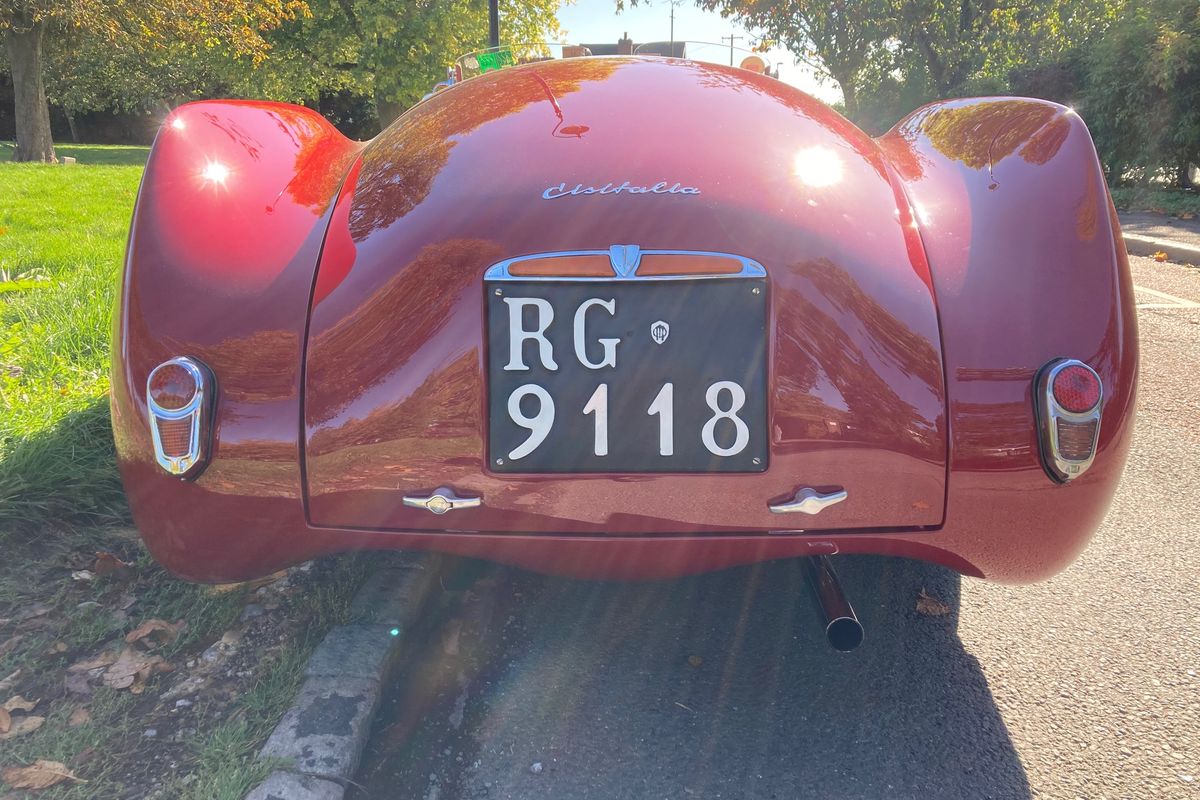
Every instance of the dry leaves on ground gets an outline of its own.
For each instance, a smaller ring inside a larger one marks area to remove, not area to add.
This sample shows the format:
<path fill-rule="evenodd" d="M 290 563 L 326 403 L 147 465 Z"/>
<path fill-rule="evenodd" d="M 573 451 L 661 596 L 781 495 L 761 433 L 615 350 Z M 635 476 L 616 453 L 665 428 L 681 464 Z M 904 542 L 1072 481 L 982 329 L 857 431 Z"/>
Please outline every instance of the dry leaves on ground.
<path fill-rule="evenodd" d="M 182 620 L 172 624 L 160 619 L 150 619 L 127 634 L 124 640 L 130 644 L 135 644 L 145 650 L 152 650 L 170 644 L 177 639 L 181 631 L 186 628 L 186 621 Z"/>
<path fill-rule="evenodd" d="M 98 577 L 113 576 L 119 579 L 124 579 L 132 576 L 133 570 L 131 565 L 109 552 L 97 552 L 91 569 Z"/>
<path fill-rule="evenodd" d="M 68 725 L 71 727 L 77 727 L 87 723 L 91 720 L 90 713 L 87 708 L 82 706 L 73 710 L 68 719 Z"/>
<path fill-rule="evenodd" d="M 155 674 L 173 671 L 172 665 L 159 656 L 149 654 L 130 648 L 125 648 L 119 655 L 116 661 L 107 669 L 102 678 L 102 684 L 115 689 L 129 689 L 132 694 L 139 694 L 144 690 L 146 681 Z"/>
<path fill-rule="evenodd" d="M 69 779 L 81 783 L 86 782 L 74 775 L 63 763 L 39 759 L 34 764 L 23 767 L 13 767 L 4 769 L 0 775 L 7 784 L 16 789 L 30 789 L 35 790 L 48 788 Z"/>
<path fill-rule="evenodd" d="M 29 700 L 17 694 L 0 706 L 0 740 L 5 740 L 30 733 L 40 728 L 45 721 L 44 717 L 26 714 L 37 706 L 37 702 Z M 14 712 L 20 712 L 18 716 L 13 716 Z"/>
<path fill-rule="evenodd" d="M 281 579 L 287 575 L 288 571 L 284 569 L 271 574 L 265 577 L 243 582 L 211 585 L 207 589 L 209 593 L 218 595 L 236 591 L 250 592 Z"/>
<path fill-rule="evenodd" d="M 1158 251 L 1153 254 L 1154 261 L 1161 263 L 1167 261 L 1168 257 L 1167 253 L 1162 251 Z"/>
<path fill-rule="evenodd" d="M 0 691 L 8 691 L 13 687 L 22 674 L 22 670 L 18 668 L 11 673 L 2 680 L 0 680 Z"/>
<path fill-rule="evenodd" d="M 950 613 L 949 606 L 928 594 L 923 587 L 919 593 L 916 605 L 916 611 L 920 614 L 927 616 L 942 616 Z"/>
<path fill-rule="evenodd" d="M 15 695 L 5 702 L 2 707 L 7 711 L 11 712 L 16 711 L 21 711 L 26 712 L 31 711 L 37 706 L 37 701 L 32 701 L 27 699 L 20 695 Z"/>

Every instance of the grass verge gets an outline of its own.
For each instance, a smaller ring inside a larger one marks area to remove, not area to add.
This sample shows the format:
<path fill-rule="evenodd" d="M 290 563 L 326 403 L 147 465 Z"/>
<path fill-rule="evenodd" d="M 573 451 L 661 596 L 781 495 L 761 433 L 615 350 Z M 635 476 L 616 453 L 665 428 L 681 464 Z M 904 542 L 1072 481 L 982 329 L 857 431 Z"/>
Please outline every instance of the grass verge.
<path fill-rule="evenodd" d="M 140 147 L 87 148 L 103 166 L 0 164 L 0 282 L 0 543 L 15 530 L 50 522 L 113 522 L 123 520 L 127 511 L 115 473 L 106 399 L 112 312 L 128 227 L 147 150 Z"/>
<path fill-rule="evenodd" d="M 1115 206 L 1122 211 L 1142 211 L 1166 214 L 1182 218 L 1200 217 L 1200 192 L 1188 190 L 1157 187 L 1147 187 L 1134 186 L 1113 188 L 1111 192 Z"/>
<path fill-rule="evenodd" d="M 147 148 L 81 146 L 57 148 L 79 160 L 71 166 L 0 164 L 0 496 L 0 705 L 15 703 L 10 719 L 0 713 L 0 769 L 26 767 L 40 759 L 61 763 L 76 776 L 28 796 L 42 798 L 240 798 L 271 769 L 253 756 L 296 692 L 309 653 L 330 626 L 346 619 L 350 599 L 365 573 L 367 560 L 351 555 L 289 570 L 266 583 L 214 588 L 177 581 L 155 564 L 126 525 L 127 511 L 115 466 L 107 400 L 111 320 L 127 232 Z M 114 678 L 121 654 L 148 665 L 128 684 Z M 4 798 L 26 796 L 0 779 Z M 138 638 L 147 624 L 161 626 L 156 636 Z"/>

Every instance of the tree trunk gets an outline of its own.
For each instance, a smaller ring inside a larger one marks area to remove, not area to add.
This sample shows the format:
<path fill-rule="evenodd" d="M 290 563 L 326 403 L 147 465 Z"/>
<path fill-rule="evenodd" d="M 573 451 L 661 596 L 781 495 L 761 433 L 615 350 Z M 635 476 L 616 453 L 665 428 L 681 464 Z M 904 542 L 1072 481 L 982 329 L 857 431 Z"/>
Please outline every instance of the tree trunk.
<path fill-rule="evenodd" d="M 13 161 L 27 161 L 56 162 L 50 128 L 49 111 L 42 75 L 41 47 L 45 24 L 33 20 L 29 15 L 18 12 L 5 36 L 10 62 L 14 93 L 16 146 Z"/>
<path fill-rule="evenodd" d="M 73 112 L 68 110 L 64 110 L 65 115 L 69 130 L 72 143 L 76 144 L 80 143 L 78 132 Z"/>
<path fill-rule="evenodd" d="M 836 75 L 834 77 L 842 91 L 843 95 L 846 117 L 856 122 L 859 109 L 857 94 L 857 88 L 852 79 L 844 76 L 840 77 Z"/>

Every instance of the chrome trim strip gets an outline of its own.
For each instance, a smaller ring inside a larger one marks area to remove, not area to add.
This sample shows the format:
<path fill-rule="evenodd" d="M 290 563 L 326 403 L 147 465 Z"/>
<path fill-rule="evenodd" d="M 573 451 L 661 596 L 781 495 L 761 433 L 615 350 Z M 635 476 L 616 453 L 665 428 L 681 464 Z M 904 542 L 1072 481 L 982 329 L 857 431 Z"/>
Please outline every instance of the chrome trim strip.
<path fill-rule="evenodd" d="M 1104 395 L 1103 383 L 1094 369 L 1084 362 L 1074 359 L 1060 358 L 1049 362 L 1040 370 L 1035 380 L 1034 392 L 1035 404 L 1035 418 L 1038 428 L 1038 438 L 1042 464 L 1049 477 L 1059 483 L 1065 483 L 1078 477 L 1088 470 L 1094 461 L 1099 436 Z M 1053 394 L 1053 382 L 1058 373 L 1070 366 L 1080 366 L 1091 372 L 1096 378 L 1099 388 L 1099 396 L 1094 407 L 1088 411 L 1080 413 L 1071 412 L 1059 405 Z M 1088 458 L 1081 460 L 1066 459 L 1059 453 L 1058 419 L 1076 424 L 1096 423 Z"/>
<path fill-rule="evenodd" d="M 176 357 L 160 364 L 151 371 L 146 382 L 146 400 L 155 458 L 160 467 L 170 474 L 186 478 L 193 470 L 204 465 L 207 460 L 207 438 L 206 433 L 208 411 L 212 398 L 212 382 L 209 370 L 198 360 L 187 357 Z M 185 369 L 192 377 L 196 384 L 196 393 L 188 404 L 181 409 L 173 410 L 162 408 L 152 398 L 150 388 L 153 377 L 158 370 L 170 365 L 176 365 Z M 190 426 L 188 451 L 182 456 L 175 457 L 165 454 L 157 421 L 176 421 L 189 418 Z"/>
<path fill-rule="evenodd" d="M 734 254 L 710 251 L 663 249 L 643 249 L 636 245 L 614 245 L 605 250 L 578 250 L 543 253 L 514 257 L 500 262 L 487 269 L 484 276 L 485 281 L 558 281 L 581 282 L 702 280 L 765 277 L 767 273 L 763 266 L 752 259 Z M 743 265 L 741 271 L 736 273 L 665 276 L 638 276 L 637 271 L 643 255 L 660 255 L 709 256 L 735 259 Z M 541 259 L 571 256 L 608 256 L 613 269 L 613 275 L 597 277 L 512 276 L 509 268 L 514 264 Z"/>
<path fill-rule="evenodd" d="M 438 487 L 430 496 L 403 496 L 402 501 L 405 506 L 427 510 L 437 515 L 441 515 L 453 510 L 480 507 L 483 498 L 477 497 L 463 497 L 457 496 L 453 489 L 446 487 Z"/>
<path fill-rule="evenodd" d="M 826 508 L 840 503 L 848 498 L 848 492 L 843 489 L 828 493 L 822 493 L 810 487 L 801 487 L 790 501 L 768 505 L 769 511 L 774 514 L 801 513 L 812 515 L 818 514 Z"/>

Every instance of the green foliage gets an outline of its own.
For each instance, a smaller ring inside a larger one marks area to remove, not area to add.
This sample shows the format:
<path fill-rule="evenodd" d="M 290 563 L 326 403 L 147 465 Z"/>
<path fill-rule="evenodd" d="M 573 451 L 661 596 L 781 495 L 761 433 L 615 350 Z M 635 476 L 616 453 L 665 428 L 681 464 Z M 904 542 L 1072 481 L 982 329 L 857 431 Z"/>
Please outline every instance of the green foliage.
<path fill-rule="evenodd" d="M 433 88 L 434 83 L 445 79 L 447 67 L 460 55 L 487 47 L 487 5 L 477 0 L 451 0 L 435 3 L 413 3 L 408 0 L 309 0 L 310 15 L 287 22 L 266 36 L 272 48 L 270 57 L 252 78 L 267 96 L 312 99 L 323 93 L 348 92 L 373 98 L 379 118 L 384 125 Z M 502 40 L 510 43 L 552 41 L 559 35 L 556 13 L 561 0 L 501 0 Z"/>
<path fill-rule="evenodd" d="M 893 14 L 892 0 L 841 0 L 835 3 L 824 0 L 697 0 L 698 5 L 736 19 L 747 28 L 762 31 L 769 40 L 784 45 L 802 62 L 816 70 L 818 74 L 836 80 L 843 92 L 847 110 L 853 116 L 857 111 L 857 95 L 868 71 L 891 63 L 895 47 L 888 46 L 897 33 L 897 21 Z"/>
<path fill-rule="evenodd" d="M 1146 181 L 1165 172 L 1173 177 L 1191 163 L 1200 163 L 1200 4 L 1192 0 L 1144 0 L 1127 4 L 1114 23 L 1088 51 L 1085 102 L 1082 109 L 1104 161 L 1111 182 L 1129 177 Z"/>

